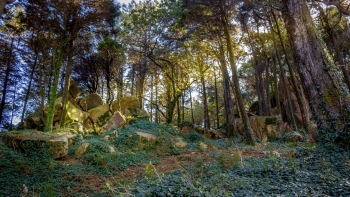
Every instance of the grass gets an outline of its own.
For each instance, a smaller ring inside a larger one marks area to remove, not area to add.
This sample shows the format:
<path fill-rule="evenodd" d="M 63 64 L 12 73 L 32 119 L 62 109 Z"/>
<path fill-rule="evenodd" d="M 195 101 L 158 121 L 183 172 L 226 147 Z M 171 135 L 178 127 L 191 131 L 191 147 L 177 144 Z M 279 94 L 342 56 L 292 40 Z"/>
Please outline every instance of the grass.
<path fill-rule="evenodd" d="M 174 196 L 317 196 L 350 196 L 349 175 L 350 155 L 347 151 L 332 152 L 325 150 L 317 149 L 317 144 L 307 143 L 293 143 L 271 142 L 260 144 L 254 147 L 238 143 L 234 143 L 235 139 L 228 139 L 210 140 L 197 133 L 191 133 L 186 135 L 180 134 L 176 128 L 144 121 L 139 121 L 122 130 L 118 129 L 112 130 L 101 136 L 94 135 L 86 136 L 78 135 L 73 139 L 73 143 L 69 148 L 68 156 L 60 160 L 53 160 L 44 148 L 36 152 L 26 153 L 17 153 L 0 142 L 0 196 L 19 196 L 25 194 L 27 189 L 28 196 Z M 143 141 L 135 134 L 140 131 L 158 136 L 155 141 Z M 79 158 L 74 157 L 76 149 L 85 143 L 89 143 L 88 152 Z M 187 144 L 186 148 L 173 147 L 174 139 L 181 137 Z M 200 143 L 207 144 L 207 149 L 201 148 Z M 107 134 L 111 136 L 108 141 L 104 140 Z M 110 147 L 114 148 L 116 152 L 110 152 Z M 119 136 L 114 136 L 116 130 Z M 280 154 L 278 158 L 274 153 Z"/>

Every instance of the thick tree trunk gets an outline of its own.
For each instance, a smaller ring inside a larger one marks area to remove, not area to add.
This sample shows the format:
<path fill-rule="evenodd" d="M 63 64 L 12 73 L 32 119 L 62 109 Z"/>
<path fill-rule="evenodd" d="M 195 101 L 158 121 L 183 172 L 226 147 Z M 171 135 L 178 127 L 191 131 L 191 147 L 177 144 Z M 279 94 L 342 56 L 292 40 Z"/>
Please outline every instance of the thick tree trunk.
<path fill-rule="evenodd" d="M 281 33 L 277 19 L 273 10 L 271 10 L 272 15 L 275 21 L 277 29 L 277 34 L 278 34 L 281 45 L 282 48 L 285 55 L 285 59 L 287 64 L 290 75 L 292 80 L 293 88 L 296 94 L 298 104 L 300 109 L 303 125 L 304 128 L 307 133 L 308 129 L 308 120 L 304 103 L 302 97 L 302 90 L 299 88 L 298 83 L 296 77 L 294 73 L 294 70 L 290 61 L 289 60 L 287 52 L 285 48 Z"/>
<path fill-rule="evenodd" d="M 319 133 L 318 138 L 321 144 L 338 142 L 349 147 L 350 142 L 349 127 L 350 102 L 348 89 L 338 76 L 339 72 L 325 57 L 321 42 L 317 36 L 309 10 L 305 0 L 283 0 L 285 11 L 282 13 L 288 35 L 293 51 L 294 58 L 302 83 L 304 89 L 312 111 L 317 122 Z"/>
<path fill-rule="evenodd" d="M 341 47 L 339 43 L 340 42 L 336 40 L 334 29 L 331 26 L 327 17 L 322 8 L 319 4 L 316 4 L 316 8 L 317 8 L 323 21 L 323 26 L 327 33 L 330 39 L 330 42 L 326 42 L 328 49 L 334 52 L 334 60 L 339 64 L 344 77 L 344 81 L 350 91 L 350 77 L 349 72 L 346 67 L 345 62 L 341 54 Z"/>

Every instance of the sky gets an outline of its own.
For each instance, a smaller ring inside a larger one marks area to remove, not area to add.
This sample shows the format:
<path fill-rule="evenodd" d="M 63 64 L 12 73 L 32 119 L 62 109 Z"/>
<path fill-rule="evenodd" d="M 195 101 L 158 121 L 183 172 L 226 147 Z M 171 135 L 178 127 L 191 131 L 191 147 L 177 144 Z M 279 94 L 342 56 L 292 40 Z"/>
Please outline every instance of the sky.
<path fill-rule="evenodd" d="M 116 0 L 120 3 L 123 4 L 127 4 L 132 1 L 130 0 Z"/>

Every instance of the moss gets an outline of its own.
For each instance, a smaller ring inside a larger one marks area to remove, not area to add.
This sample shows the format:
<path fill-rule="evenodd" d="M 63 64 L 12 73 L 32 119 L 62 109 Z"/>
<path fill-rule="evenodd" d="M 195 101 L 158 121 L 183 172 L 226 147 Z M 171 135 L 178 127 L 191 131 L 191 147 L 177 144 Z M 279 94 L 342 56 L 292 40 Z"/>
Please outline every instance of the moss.
<path fill-rule="evenodd" d="M 324 98 L 327 104 L 328 105 L 330 106 L 334 104 L 334 103 L 339 101 L 340 97 L 340 92 L 335 89 L 332 87 L 328 87 L 325 92 L 325 96 Z"/>

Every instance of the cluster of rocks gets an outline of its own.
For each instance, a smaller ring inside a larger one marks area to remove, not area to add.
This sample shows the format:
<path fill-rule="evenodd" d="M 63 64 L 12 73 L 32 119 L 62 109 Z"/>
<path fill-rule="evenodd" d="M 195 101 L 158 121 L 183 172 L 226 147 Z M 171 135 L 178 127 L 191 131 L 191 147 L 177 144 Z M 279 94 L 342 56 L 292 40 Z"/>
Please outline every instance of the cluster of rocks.
<path fill-rule="evenodd" d="M 102 134 L 114 127 L 122 128 L 131 118 L 148 119 L 149 116 L 147 111 L 139 109 L 139 102 L 137 98 L 129 96 L 121 98 L 121 100 L 115 100 L 110 104 L 104 103 L 101 97 L 95 93 L 90 94 L 84 97 L 81 97 L 81 91 L 72 79 L 71 82 L 68 93 L 67 112 L 66 117 L 64 121 L 67 128 L 70 128 L 79 132 L 88 131 L 93 131 Z M 29 115 L 25 120 L 24 127 L 27 129 L 39 129 L 43 127 L 48 113 L 48 105 L 43 108 L 42 118 L 38 113 Z M 55 103 L 54 120 L 53 124 L 55 129 L 59 129 L 59 122 L 60 122 L 63 109 L 62 98 L 62 93 L 59 93 Z"/>

